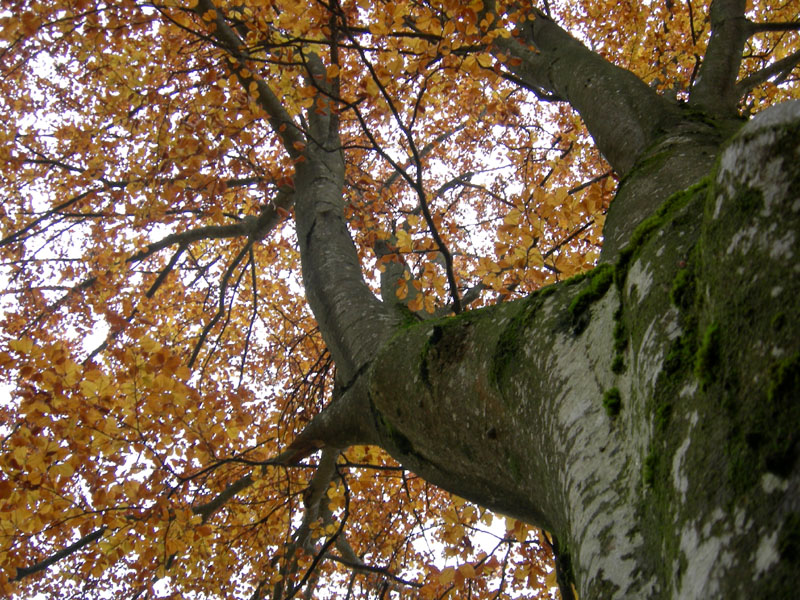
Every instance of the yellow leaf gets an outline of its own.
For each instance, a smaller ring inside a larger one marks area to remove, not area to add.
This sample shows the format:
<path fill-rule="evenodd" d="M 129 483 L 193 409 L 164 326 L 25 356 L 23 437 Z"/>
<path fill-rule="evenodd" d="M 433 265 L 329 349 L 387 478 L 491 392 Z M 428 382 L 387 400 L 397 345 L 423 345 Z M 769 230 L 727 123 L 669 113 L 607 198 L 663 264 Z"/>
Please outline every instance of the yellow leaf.
<path fill-rule="evenodd" d="M 418 294 L 414 299 L 409 302 L 407 306 L 410 310 L 415 312 L 423 310 L 424 306 L 424 297 L 422 294 Z"/>
<path fill-rule="evenodd" d="M 466 578 L 472 578 L 476 576 L 476 572 L 474 567 L 470 564 L 466 563 L 459 566 L 458 571 Z"/>
<path fill-rule="evenodd" d="M 452 567 L 447 567 L 440 573 L 438 578 L 440 583 L 443 585 L 448 585 L 453 582 L 455 575 L 455 569 Z"/>
<path fill-rule="evenodd" d="M 557 578 L 555 569 L 553 569 L 545 576 L 545 585 L 550 588 L 558 587 Z"/>
<path fill-rule="evenodd" d="M 551 195 L 549 201 L 553 206 L 560 206 L 564 204 L 567 199 L 569 195 L 567 187 L 558 187 Z"/>
<path fill-rule="evenodd" d="M 27 456 L 27 448 L 20 446 L 15 448 L 13 452 L 13 456 L 16 461 L 21 465 L 25 464 L 25 460 Z"/>
<path fill-rule="evenodd" d="M 408 232 L 400 228 L 396 235 L 397 241 L 397 246 L 399 251 L 405 253 L 411 252 L 413 249 L 413 245 L 412 240 Z"/>
<path fill-rule="evenodd" d="M 482 53 L 477 56 L 477 61 L 480 66 L 484 68 L 490 68 L 494 63 L 494 59 L 490 54 L 486 53 Z"/>
<path fill-rule="evenodd" d="M 28 337 L 10 341 L 8 345 L 10 349 L 24 355 L 27 355 L 31 353 L 33 346 L 33 341 Z"/>
<path fill-rule="evenodd" d="M 365 82 L 365 88 L 368 94 L 373 97 L 379 95 L 379 88 L 377 84 L 372 77 L 368 77 Z"/>
<path fill-rule="evenodd" d="M 397 282 L 397 287 L 395 291 L 395 294 L 398 299 L 403 300 L 407 297 L 408 293 L 408 286 L 407 282 L 404 278 L 400 278 Z"/>
<path fill-rule="evenodd" d="M 3 500 L 9 498 L 14 489 L 14 487 L 9 480 L 0 480 L 0 500 Z"/>
<path fill-rule="evenodd" d="M 197 534 L 203 537 L 207 537 L 211 536 L 213 532 L 213 528 L 209 525 L 205 524 L 200 526 L 196 528 Z"/>
<path fill-rule="evenodd" d="M 510 226 L 517 225 L 520 221 L 522 215 L 518 209 L 514 208 L 509 211 L 504 218 L 504 224 Z"/>

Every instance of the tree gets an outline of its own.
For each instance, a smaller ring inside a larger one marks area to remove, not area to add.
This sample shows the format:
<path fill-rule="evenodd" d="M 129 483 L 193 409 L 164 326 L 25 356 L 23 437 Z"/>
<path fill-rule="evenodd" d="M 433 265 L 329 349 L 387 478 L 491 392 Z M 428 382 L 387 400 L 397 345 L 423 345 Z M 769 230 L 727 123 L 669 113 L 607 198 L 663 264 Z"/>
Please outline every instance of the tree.
<path fill-rule="evenodd" d="M 12 1 L 3 7 L 2 258 L 5 299 L 0 360 L 7 383 L 0 464 L 0 584 L 8 594 L 241 597 L 521 597 L 559 586 L 563 597 L 789 597 L 799 581 L 800 525 L 798 454 L 800 345 L 797 263 L 800 110 L 795 102 L 771 109 L 742 128 L 748 116 L 797 95 L 799 7 L 771 0 L 662 3 L 455 2 L 281 1 Z M 506 534 L 485 552 L 471 535 L 493 519 L 488 509 L 508 515 Z M 545 565 L 547 547 L 555 552 L 556 572 Z"/>

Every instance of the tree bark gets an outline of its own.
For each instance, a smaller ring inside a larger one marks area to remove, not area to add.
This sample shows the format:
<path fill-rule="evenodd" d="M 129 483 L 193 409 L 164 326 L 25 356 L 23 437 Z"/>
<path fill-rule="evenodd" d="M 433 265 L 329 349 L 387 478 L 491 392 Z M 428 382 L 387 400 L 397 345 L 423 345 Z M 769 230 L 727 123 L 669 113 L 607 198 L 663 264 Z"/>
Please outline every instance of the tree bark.
<path fill-rule="evenodd" d="M 314 115 L 295 177 L 297 230 L 308 300 L 336 364 L 341 385 L 334 400 L 286 452 L 292 460 L 325 445 L 338 448 L 357 443 L 379 444 L 406 468 L 437 485 L 481 505 L 549 530 L 556 538 L 581 598 L 790 597 L 800 582 L 800 475 L 796 461 L 800 439 L 800 277 L 797 257 L 800 226 L 800 103 L 786 104 L 763 113 L 725 143 L 741 124 L 725 106 L 697 101 L 707 114 L 668 103 L 629 73 L 593 54 L 542 15 L 519 29 L 537 52 L 512 39 L 497 46 L 521 60 L 516 75 L 533 90 L 547 90 L 569 101 L 580 112 L 599 147 L 623 178 L 605 223 L 602 263 L 593 271 L 519 300 L 443 319 L 407 322 L 366 288 L 342 212 L 343 166 L 331 114 Z M 726 22 L 715 44 L 732 49 Z M 706 67 L 729 81 L 731 71 L 719 62 L 719 72 Z M 716 9 L 737 8 L 736 3 L 715 2 Z"/>
<path fill-rule="evenodd" d="M 388 450 L 400 463 L 431 482 L 475 502 L 550 530 L 569 556 L 580 598 L 789 597 L 799 582 L 800 476 L 797 466 L 800 381 L 800 282 L 797 257 L 800 226 L 800 102 L 773 108 L 746 125 L 728 145 L 709 177 L 669 198 L 632 233 L 614 259 L 590 272 L 517 301 L 399 328 L 343 397 L 369 411 L 375 428 L 363 438 Z M 675 177 L 691 165 L 677 158 L 663 162 L 659 177 Z"/>
<path fill-rule="evenodd" d="M 599 149 L 611 166 L 621 175 L 625 175 L 654 140 L 679 120 L 680 116 L 676 106 L 660 96 L 632 73 L 610 63 L 571 36 L 541 11 L 535 11 L 535 19 L 525 21 L 519 25 L 516 37 L 498 38 L 495 43 L 498 51 L 508 54 L 520 63 L 509 67 L 528 89 L 546 91 L 569 103 L 580 114 Z"/>
<path fill-rule="evenodd" d="M 710 114 L 736 116 L 740 94 L 736 85 L 746 40 L 753 33 L 745 16 L 746 0 L 713 0 L 710 9 L 710 22 L 712 33 L 695 85 L 691 92 L 689 105 Z"/>

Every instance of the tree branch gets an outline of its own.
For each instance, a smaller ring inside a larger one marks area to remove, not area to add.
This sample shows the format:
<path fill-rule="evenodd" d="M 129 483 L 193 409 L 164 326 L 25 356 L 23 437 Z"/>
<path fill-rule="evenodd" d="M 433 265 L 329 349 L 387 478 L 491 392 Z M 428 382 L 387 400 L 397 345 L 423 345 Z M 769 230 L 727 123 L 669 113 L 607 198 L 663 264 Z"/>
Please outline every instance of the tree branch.
<path fill-rule="evenodd" d="M 754 22 L 750 22 L 748 26 L 749 35 L 754 35 L 758 33 L 767 32 L 800 31 L 800 21 L 795 21 L 793 22 L 764 22 L 758 23 Z"/>
<path fill-rule="evenodd" d="M 202 505 L 193 508 L 192 513 L 202 516 L 202 522 L 205 523 L 220 508 L 237 494 L 251 486 L 254 482 L 252 475 L 248 474 L 229 484 L 226 488 L 210 501 Z"/>
<path fill-rule="evenodd" d="M 230 27 L 223 15 L 222 9 L 218 7 L 210 0 L 199 0 L 195 10 L 202 20 L 204 14 L 214 14 L 213 22 L 215 26 L 212 36 L 220 42 L 234 60 L 230 62 L 230 68 L 236 75 L 244 89 L 251 94 L 251 84 L 255 85 L 258 95 L 254 100 L 268 114 L 268 120 L 274 132 L 279 138 L 290 157 L 297 158 L 302 154 L 301 148 L 305 145 L 306 139 L 287 111 L 280 100 L 263 79 L 245 73 L 244 67 L 235 63 L 245 62 L 250 58 L 245 44 L 234 29 Z"/>
<path fill-rule="evenodd" d="M 102 527 L 86 535 L 66 548 L 29 567 L 18 568 L 15 577 L 10 580 L 12 582 L 17 582 L 33 574 L 43 571 L 62 559 L 78 551 L 99 539 L 106 532 L 106 527 Z"/>
<path fill-rule="evenodd" d="M 737 95 L 741 98 L 751 90 L 761 84 L 776 76 L 787 76 L 800 62 L 800 50 L 788 56 L 775 62 L 743 79 L 736 84 Z"/>
<path fill-rule="evenodd" d="M 749 24 L 745 17 L 746 0 L 713 0 L 710 9 L 711 35 L 704 59 L 699 69 L 695 84 L 690 94 L 689 102 L 691 106 L 717 116 L 732 117 L 737 116 L 737 108 L 740 97 L 737 92 L 736 83 L 741 63 L 744 46 L 749 34 Z"/>
<path fill-rule="evenodd" d="M 127 259 L 126 262 L 138 262 L 159 251 L 176 244 L 185 247 L 194 242 L 203 240 L 218 239 L 246 236 L 253 240 L 263 240 L 275 226 L 283 219 L 281 212 L 286 213 L 293 203 L 293 189 L 285 187 L 279 189 L 275 199 L 263 207 L 257 216 L 249 215 L 238 222 L 227 225 L 210 225 L 167 235 L 162 239 L 149 245 Z"/>
<path fill-rule="evenodd" d="M 678 119 L 677 106 L 660 96 L 632 73 L 608 62 L 565 31 L 538 9 L 531 9 L 533 21 L 522 17 L 514 36 L 497 37 L 491 50 L 497 59 L 518 78 L 520 84 L 538 96 L 561 98 L 567 101 L 578 111 L 601 152 L 614 169 L 621 175 L 627 172 L 642 153 L 667 126 Z"/>

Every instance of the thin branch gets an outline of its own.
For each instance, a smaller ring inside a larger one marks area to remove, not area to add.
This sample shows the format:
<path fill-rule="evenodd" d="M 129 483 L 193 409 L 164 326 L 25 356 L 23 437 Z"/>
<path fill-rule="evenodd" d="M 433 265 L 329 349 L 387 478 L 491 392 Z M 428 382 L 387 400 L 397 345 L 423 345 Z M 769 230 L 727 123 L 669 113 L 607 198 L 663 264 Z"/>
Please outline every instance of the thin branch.
<path fill-rule="evenodd" d="M 800 21 L 795 21 L 793 22 L 764 22 L 762 23 L 750 22 L 749 27 L 750 36 L 758 33 L 767 32 L 799 31 L 800 31 Z"/>
<path fill-rule="evenodd" d="M 64 558 L 78 551 L 99 539 L 106 532 L 106 527 L 102 527 L 86 535 L 66 548 L 29 567 L 18 568 L 15 577 L 10 580 L 12 582 L 17 582 L 33 574 L 43 571 Z"/>
<path fill-rule="evenodd" d="M 352 561 L 339 556 L 328 553 L 325 558 L 346 566 L 357 572 L 375 573 L 407 587 L 422 588 L 423 584 L 404 579 L 390 572 L 387 568 L 374 566 L 358 561 Z"/>
<path fill-rule="evenodd" d="M 234 30 L 229 26 L 224 17 L 221 8 L 216 6 L 211 0 L 199 0 L 195 10 L 202 20 L 204 14 L 214 14 L 214 28 L 213 35 L 225 48 L 234 61 L 229 60 L 231 70 L 235 73 L 245 91 L 250 92 L 250 85 L 255 84 L 258 94 L 253 100 L 267 113 L 269 122 L 274 132 L 279 138 L 290 157 L 297 158 L 302 154 L 300 148 L 305 147 L 305 138 L 278 97 L 264 80 L 251 75 L 245 75 L 241 67 L 237 68 L 234 63 L 245 62 L 250 58 L 245 44 Z"/>
<path fill-rule="evenodd" d="M 193 508 L 192 513 L 202 516 L 202 522 L 206 523 L 214 513 L 237 494 L 251 486 L 254 482 L 252 475 L 248 474 L 229 484 L 226 488 L 210 501 L 202 505 Z"/>
<path fill-rule="evenodd" d="M 251 315 L 245 337 L 244 347 L 241 359 L 237 388 L 241 387 L 244 375 L 250 343 L 251 336 L 253 331 L 258 312 L 258 289 L 257 282 L 256 261 L 252 246 L 249 250 L 249 262 L 251 269 L 251 282 L 253 298 Z"/>
<path fill-rule="evenodd" d="M 76 195 L 57 205 L 24 227 L 8 235 L 4 238 L 0 240 L 0 247 L 10 244 L 17 240 L 27 232 L 34 228 L 41 222 L 58 213 L 62 210 L 82 200 L 91 194 L 102 191 L 102 188 L 94 188 Z"/>
<path fill-rule="evenodd" d="M 422 181 L 422 158 L 413 137 L 411 129 L 405 125 L 392 99 L 363 50 L 357 47 L 359 55 L 388 106 L 398 126 L 403 133 L 409 145 L 416 169 L 416 178 L 412 177 L 394 161 L 390 159 L 384 151 L 378 147 L 372 135 L 367 132 L 369 138 L 379 152 L 406 180 L 416 192 L 418 196 L 422 213 L 432 237 L 443 257 L 445 262 L 445 268 L 452 301 L 453 312 L 457 314 L 461 312 L 461 303 L 454 271 L 452 255 L 444 241 L 441 237 L 430 212 Z M 356 109 L 357 116 L 364 130 L 368 129 L 360 112 Z M 351 42 L 357 46 L 357 41 L 351 37 Z"/>
<path fill-rule="evenodd" d="M 194 347 L 192 354 L 188 363 L 188 368 L 192 367 L 209 333 L 225 312 L 225 298 L 228 286 L 228 283 L 234 272 L 244 257 L 249 251 L 252 245 L 252 240 L 250 240 L 235 257 L 224 273 L 220 282 L 218 310 L 205 326 L 202 331 L 199 338 Z"/>
<path fill-rule="evenodd" d="M 800 63 L 800 49 L 792 54 L 754 73 L 738 82 L 736 88 L 740 98 L 759 85 L 776 76 L 787 75 Z"/>
<path fill-rule="evenodd" d="M 151 298 L 166 279 L 170 272 L 172 272 L 180 257 L 186 249 L 187 244 L 181 243 L 169 262 L 161 271 L 156 279 L 144 295 L 148 298 Z"/>

